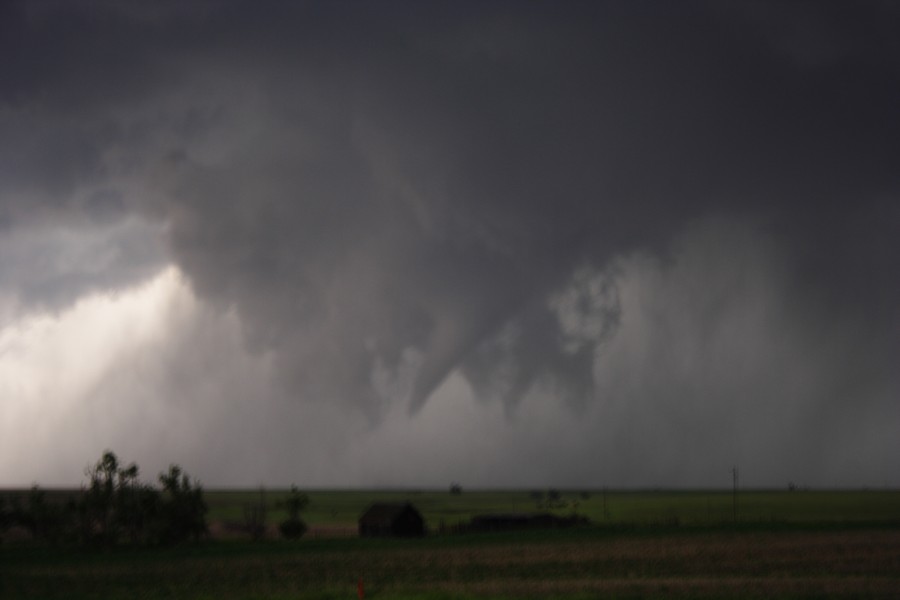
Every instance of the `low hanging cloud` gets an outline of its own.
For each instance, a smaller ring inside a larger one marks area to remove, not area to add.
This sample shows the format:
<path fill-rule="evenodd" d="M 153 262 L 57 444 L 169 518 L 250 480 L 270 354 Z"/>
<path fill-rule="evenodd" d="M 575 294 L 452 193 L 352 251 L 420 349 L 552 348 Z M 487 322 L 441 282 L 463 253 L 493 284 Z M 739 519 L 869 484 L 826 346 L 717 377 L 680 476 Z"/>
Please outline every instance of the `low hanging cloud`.
<path fill-rule="evenodd" d="M 900 352 L 900 253 L 897 248 L 900 141 L 900 53 L 893 35 L 900 13 L 884 3 L 792 5 L 687 3 L 682 5 L 615 3 L 551 5 L 491 2 L 472 8 L 443 4 L 163 3 L 150 8 L 132 2 L 80 4 L 9 2 L 0 9 L 0 250 L 0 316 L 8 326 L 44 310 L 60 315 L 90 294 L 124 292 L 175 267 L 200 306 L 191 319 L 237 332 L 238 345 L 206 343 L 153 372 L 145 400 L 114 376 L 106 379 L 128 403 L 165 403 L 156 396 L 223 397 L 203 418 L 225 432 L 235 427 L 246 440 L 292 411 L 314 410 L 347 449 L 322 463 L 339 464 L 354 482 L 365 472 L 350 456 L 407 426 L 429 422 L 429 404 L 449 389 L 525 432 L 535 403 L 584 417 L 604 440 L 546 452 L 546 473 L 572 479 L 703 483 L 707 467 L 679 470 L 643 455 L 659 436 L 692 460 L 733 439 L 732 460 L 752 455 L 776 478 L 786 476 L 762 446 L 797 455 L 796 468 L 839 479 L 852 472 L 835 449 L 861 443 L 875 479 L 889 461 L 879 423 L 896 423 L 897 376 L 891 362 Z M 577 448 L 625 452 L 639 469 L 589 474 Z M 253 366 L 240 395 L 222 386 L 230 359 Z M 215 374 L 205 393 L 187 382 L 210 370 Z M 511 432 L 510 447 L 521 451 L 531 442 Z M 180 338 L 174 320 L 166 328 L 173 349 Z M 435 459 L 441 477 L 459 463 Z M 271 475 L 282 478 L 289 468 L 275 459 Z M 212 439 L 199 432 L 194 457 Z M 528 480 L 528 474 L 509 471 L 509 482 Z M 162 356 L 165 344 L 139 355 Z"/>

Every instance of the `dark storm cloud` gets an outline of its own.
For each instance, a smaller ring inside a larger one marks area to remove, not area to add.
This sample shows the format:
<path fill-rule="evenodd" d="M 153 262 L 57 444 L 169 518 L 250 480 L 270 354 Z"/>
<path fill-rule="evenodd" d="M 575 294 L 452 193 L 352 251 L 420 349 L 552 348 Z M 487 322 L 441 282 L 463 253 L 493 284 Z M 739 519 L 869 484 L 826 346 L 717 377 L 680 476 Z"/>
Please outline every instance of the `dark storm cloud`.
<path fill-rule="evenodd" d="M 49 219 L 94 219 L 118 211 L 165 223 L 171 254 L 202 297 L 215 304 L 236 307 L 250 348 L 273 352 L 282 379 L 298 397 L 348 403 L 376 420 L 398 398 L 417 411 L 450 373 L 461 367 L 479 395 L 513 406 L 531 389 L 549 390 L 582 409 L 597 393 L 598 354 L 615 337 L 622 314 L 613 259 L 645 250 L 664 254 L 689 224 L 715 216 L 751 222 L 761 238 L 774 238 L 790 282 L 783 290 L 797 328 L 853 351 L 847 361 L 823 360 L 835 389 L 821 391 L 822 407 L 839 406 L 849 396 L 870 397 L 868 385 L 897 393 L 889 362 L 898 349 L 898 191 L 900 187 L 900 54 L 895 37 L 900 16 L 892 5 L 877 3 L 505 3 L 164 3 L 152 10 L 128 3 L 5 3 L 1 17 L 0 224 L 8 230 Z M 714 327 L 719 314 L 713 304 L 696 325 Z M 660 335 L 659 345 L 678 348 L 679 338 Z"/>

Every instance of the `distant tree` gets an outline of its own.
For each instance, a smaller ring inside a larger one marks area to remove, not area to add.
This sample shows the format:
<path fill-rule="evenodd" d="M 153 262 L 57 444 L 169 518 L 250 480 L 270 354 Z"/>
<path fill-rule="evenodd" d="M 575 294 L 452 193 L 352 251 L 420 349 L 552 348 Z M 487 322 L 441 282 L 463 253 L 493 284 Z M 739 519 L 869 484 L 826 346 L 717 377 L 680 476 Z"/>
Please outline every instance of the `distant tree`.
<path fill-rule="evenodd" d="M 34 538 L 47 542 L 56 543 L 62 538 L 65 528 L 65 515 L 59 506 L 48 501 L 45 492 L 35 485 L 31 489 L 27 497 L 26 508 L 23 515 L 22 522 L 30 531 Z"/>
<path fill-rule="evenodd" d="M 455 482 L 450 485 L 450 494 L 453 495 L 458 495 L 462 494 L 462 487 L 460 483 Z"/>
<path fill-rule="evenodd" d="M 283 537 L 290 539 L 297 539 L 303 536 L 307 529 L 305 522 L 300 517 L 301 510 L 304 510 L 309 503 L 309 498 L 305 493 L 301 493 L 295 485 L 292 485 L 290 492 L 283 504 L 288 513 L 288 518 L 280 523 L 279 529 Z"/>
<path fill-rule="evenodd" d="M 536 490 L 529 493 L 529 495 L 535 503 L 537 508 L 540 509 L 543 507 L 544 495 L 543 491 Z"/>
<path fill-rule="evenodd" d="M 0 498 L 0 533 L 14 525 L 22 526 L 31 532 L 34 539 L 46 542 L 71 541 L 109 545 L 124 543 L 171 543 L 190 538 L 196 539 L 207 532 L 205 516 L 207 511 L 200 485 L 195 482 L 176 465 L 172 465 L 167 473 L 159 474 L 162 491 L 139 481 L 137 464 L 122 466 L 115 454 L 107 449 L 95 465 L 85 470 L 88 482 L 79 495 L 66 498 L 58 495 L 49 495 L 35 485 L 27 495 L 10 497 L 10 506 Z"/>
<path fill-rule="evenodd" d="M 23 510 L 21 499 L 18 494 L 11 494 L 9 497 L 9 505 L 6 511 L 7 527 L 20 526 L 25 526 L 26 512 L 24 508 Z"/>
<path fill-rule="evenodd" d="M 93 467 L 86 470 L 89 481 L 80 505 L 69 506 L 70 512 L 76 515 L 81 539 L 95 543 L 114 544 L 124 541 L 132 543 L 158 541 L 164 527 L 159 523 L 161 502 L 159 492 L 148 485 L 143 484 L 138 480 L 139 470 L 135 463 L 122 467 L 114 452 L 107 450 Z"/>
<path fill-rule="evenodd" d="M 550 488 L 547 493 L 547 504 L 548 508 L 558 508 L 564 506 L 562 499 L 561 493 L 556 489 Z"/>
<path fill-rule="evenodd" d="M 295 485 L 292 485 L 289 496 L 287 498 L 284 503 L 290 517 L 293 518 L 299 518 L 299 513 L 309 505 L 309 498 L 305 493 L 301 493 Z"/>
<path fill-rule="evenodd" d="M 198 482 L 193 482 L 187 474 L 182 471 L 180 466 L 172 464 L 167 473 L 160 473 L 159 480 L 163 489 L 163 497 L 160 506 L 161 525 L 160 540 L 165 543 L 175 543 L 190 539 L 197 540 L 208 532 L 206 520 L 206 515 L 208 508 L 204 500 L 202 488 Z"/>
<path fill-rule="evenodd" d="M 141 483 L 138 478 L 139 468 L 133 463 L 126 468 L 118 470 L 115 502 L 116 520 L 120 534 L 131 543 L 154 541 L 158 538 L 158 531 L 154 531 L 154 526 L 159 530 L 158 521 L 160 517 L 162 501 L 160 494 L 157 490 L 148 485 Z"/>
<path fill-rule="evenodd" d="M 260 540 L 265 537 L 267 521 L 267 514 L 268 510 L 265 491 L 262 485 L 259 490 L 258 500 L 255 502 L 245 503 L 243 507 L 244 517 L 244 525 L 245 529 L 250 535 L 253 540 Z"/>
<path fill-rule="evenodd" d="M 12 515 L 10 510 L 7 505 L 7 497 L 0 497 L 0 541 L 2 541 L 2 537 L 8 530 L 12 524 Z"/>
<path fill-rule="evenodd" d="M 106 450 L 100 459 L 94 466 L 87 469 L 85 473 L 89 480 L 88 487 L 84 495 L 82 516 L 85 521 L 82 528 L 84 533 L 91 541 L 110 544 L 116 542 L 118 537 L 117 524 L 114 517 L 116 482 L 119 465 L 116 455 L 111 450 Z"/>

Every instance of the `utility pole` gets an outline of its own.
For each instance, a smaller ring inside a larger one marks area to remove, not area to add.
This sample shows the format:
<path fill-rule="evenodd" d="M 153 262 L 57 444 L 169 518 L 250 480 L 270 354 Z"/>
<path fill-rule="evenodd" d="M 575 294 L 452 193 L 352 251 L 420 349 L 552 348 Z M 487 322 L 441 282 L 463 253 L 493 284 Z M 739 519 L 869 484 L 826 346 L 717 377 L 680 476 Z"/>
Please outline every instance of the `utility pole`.
<path fill-rule="evenodd" d="M 739 474 L 738 469 L 735 465 L 732 469 L 733 481 L 733 518 L 735 525 L 737 522 L 738 516 L 738 482 Z"/>

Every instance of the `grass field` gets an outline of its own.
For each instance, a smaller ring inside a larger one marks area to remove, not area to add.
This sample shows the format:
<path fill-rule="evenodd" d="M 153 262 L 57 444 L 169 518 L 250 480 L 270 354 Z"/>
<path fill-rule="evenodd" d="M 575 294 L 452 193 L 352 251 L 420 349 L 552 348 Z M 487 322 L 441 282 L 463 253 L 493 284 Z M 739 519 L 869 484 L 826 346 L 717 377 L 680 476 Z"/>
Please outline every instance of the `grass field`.
<path fill-rule="evenodd" d="M 0 596 L 4 598 L 86 599 L 91 598 L 218 598 L 226 600 L 308 598 L 354 598 L 361 578 L 368 598 L 592 598 L 745 597 L 750 598 L 895 597 L 900 585 L 900 529 L 854 529 L 823 531 L 739 531 L 611 533 L 597 530 L 491 535 L 435 536 L 418 540 L 331 539 L 260 543 L 238 542 L 212 543 L 169 549 L 147 549 L 83 553 L 43 548 L 0 549 Z"/>
<path fill-rule="evenodd" d="M 597 524 L 642 525 L 714 525 L 734 522 L 734 497 L 730 491 L 561 491 L 561 507 L 551 510 L 556 513 L 584 515 Z M 410 501 L 420 510 L 432 530 L 438 529 L 441 522 L 448 526 L 466 522 L 475 514 L 542 511 L 528 491 L 465 491 L 459 495 L 452 495 L 447 491 L 309 491 L 310 504 L 302 517 L 312 526 L 354 526 L 359 516 L 370 503 L 377 501 Z M 900 491 L 740 491 L 737 498 L 737 518 L 742 523 L 780 522 L 790 523 L 900 522 Z M 212 520 L 240 521 L 245 504 L 260 501 L 260 491 L 232 491 L 212 490 L 205 492 Z M 268 519 L 274 523 L 285 516 L 278 506 L 286 491 L 266 490 L 263 497 L 270 508 Z"/>
<path fill-rule="evenodd" d="M 562 492 L 562 499 L 579 503 L 559 510 L 565 514 L 573 509 L 594 519 L 598 524 L 590 528 L 493 534 L 435 535 L 409 540 L 307 537 L 299 541 L 211 541 L 170 548 L 127 548 L 112 550 L 85 550 L 7 543 L 0 545 L 0 599 L 20 599 L 268 599 L 357 598 L 357 584 L 362 580 L 366 598 L 412 600 L 546 598 L 568 599 L 607 598 L 895 598 L 900 590 L 900 493 L 887 491 L 853 492 L 741 492 L 738 497 L 738 525 L 732 524 L 732 495 L 720 492 L 608 492 L 594 491 L 587 493 Z M 450 524 L 468 519 L 472 514 L 536 510 L 530 493 L 465 491 L 456 497 L 446 492 L 310 492 L 311 503 L 304 517 L 313 527 L 352 526 L 363 508 L 375 500 L 410 500 L 422 510 L 433 531 L 441 519 Z M 209 491 L 212 520 L 241 519 L 243 504 L 259 501 L 259 491 Z M 266 503 L 275 506 L 283 492 L 266 491 Z M 281 516 L 273 508 L 268 517 L 273 523 Z"/>

